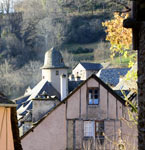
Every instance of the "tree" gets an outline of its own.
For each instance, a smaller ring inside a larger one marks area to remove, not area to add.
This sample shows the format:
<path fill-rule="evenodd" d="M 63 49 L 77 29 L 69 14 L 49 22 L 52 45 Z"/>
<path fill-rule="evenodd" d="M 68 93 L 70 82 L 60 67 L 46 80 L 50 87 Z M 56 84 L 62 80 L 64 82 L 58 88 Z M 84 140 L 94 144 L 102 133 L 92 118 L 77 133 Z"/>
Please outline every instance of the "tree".
<path fill-rule="evenodd" d="M 145 126 L 145 99 L 144 101 L 145 95 L 145 74 L 145 40 L 144 42 L 145 34 L 145 23 L 144 25 L 145 17 L 144 15 L 145 11 L 145 2 L 143 1 L 137 0 L 139 1 L 133 1 L 132 10 L 132 16 L 131 17 L 124 20 L 124 26 L 127 28 L 132 28 L 133 32 L 133 45 L 136 50 L 138 50 L 138 105 L 139 109 L 138 126 L 138 148 L 139 150 L 143 150 L 145 147 Z"/>
<path fill-rule="evenodd" d="M 61 6 L 59 6 L 58 0 L 48 0 L 50 1 L 42 0 L 23 0 L 19 2 L 18 2 L 16 6 L 15 7 L 16 11 L 24 12 L 23 13 L 23 21 L 21 25 L 22 29 L 21 31 L 22 39 L 24 39 L 25 44 L 30 47 L 36 51 L 40 50 L 43 51 L 55 45 L 55 47 L 58 43 L 60 45 L 63 40 L 64 30 L 66 22 L 66 17 L 64 16 L 65 14 L 66 13 L 62 12 Z M 41 45 L 40 49 L 39 50 L 39 45 Z"/>
<path fill-rule="evenodd" d="M 119 15 L 119 13 L 114 13 L 114 18 L 111 20 L 107 21 L 101 24 L 106 27 L 107 27 L 106 31 L 107 33 L 106 40 L 108 40 L 109 41 L 111 45 L 110 49 L 112 54 L 112 57 L 115 56 L 116 53 L 127 54 L 127 50 L 128 52 L 131 48 L 132 40 L 132 36 L 131 29 L 127 29 L 123 27 L 123 20 L 127 18 L 128 16 L 128 14 L 125 14 Z"/>
<path fill-rule="evenodd" d="M 14 0 L 1 0 L 0 3 L 0 11 L 2 14 L 6 13 L 4 14 L 9 14 L 10 12 L 14 12 L 14 2 L 15 4 Z"/>
<path fill-rule="evenodd" d="M 114 13 L 114 17 L 113 19 L 102 23 L 102 25 L 106 27 L 107 28 L 106 31 L 107 34 L 106 39 L 107 40 L 109 41 L 111 45 L 110 49 L 111 53 L 111 54 L 112 59 L 118 53 L 124 56 L 124 57 L 128 57 L 129 53 L 127 52 L 131 51 L 132 45 L 132 31 L 131 29 L 127 29 L 123 27 L 123 23 L 124 19 L 128 18 L 129 14 L 127 13 L 119 15 L 119 13 Z M 129 68 L 133 66 L 136 62 L 136 54 L 133 58 L 132 56 L 131 59 L 128 65 Z M 133 73 L 128 73 L 128 76 L 137 80 L 137 72 L 131 72 Z M 137 89 L 136 90 L 137 92 Z"/>
<path fill-rule="evenodd" d="M 145 147 L 145 133 L 144 135 L 145 127 L 145 99 L 144 101 L 145 95 L 145 57 L 145 40 L 144 42 L 145 36 L 145 24 L 142 22 L 145 21 L 145 18 L 143 14 L 145 13 L 145 2 L 143 1 L 133 1 L 133 4 L 132 17 L 125 20 L 124 22 L 124 26 L 127 28 L 132 28 L 133 30 L 133 44 L 136 50 L 138 50 L 138 106 L 139 110 L 138 119 L 138 148 L 139 150 L 143 150 Z"/>
<path fill-rule="evenodd" d="M 124 14 L 120 15 L 117 13 L 115 13 L 113 19 L 105 22 L 104 21 L 103 26 L 107 27 L 106 33 L 107 32 L 106 40 L 110 41 L 111 46 L 110 51 L 111 49 L 112 57 L 113 57 L 117 54 L 115 53 L 119 53 L 124 55 L 124 57 L 127 57 L 128 53 L 131 49 L 132 39 L 132 33 L 131 29 L 127 29 L 123 27 L 123 23 L 124 19 L 128 18 L 128 14 Z M 128 100 L 128 99 L 124 92 L 123 94 L 124 94 L 127 106 L 131 106 L 131 110 L 129 107 L 128 109 L 128 113 L 130 117 L 130 118 L 135 124 L 137 123 L 138 115 L 137 103 L 136 102 L 134 103 Z M 126 80 L 134 79 L 136 83 L 137 79 L 137 71 L 131 70 L 133 71 L 128 72 Z M 133 65 L 136 61 L 137 60 L 133 58 L 130 62 L 129 65 L 129 67 L 132 67 Z M 133 92 L 137 92 L 137 89 L 134 89 L 134 87 L 130 87 L 131 90 L 133 90 Z"/>

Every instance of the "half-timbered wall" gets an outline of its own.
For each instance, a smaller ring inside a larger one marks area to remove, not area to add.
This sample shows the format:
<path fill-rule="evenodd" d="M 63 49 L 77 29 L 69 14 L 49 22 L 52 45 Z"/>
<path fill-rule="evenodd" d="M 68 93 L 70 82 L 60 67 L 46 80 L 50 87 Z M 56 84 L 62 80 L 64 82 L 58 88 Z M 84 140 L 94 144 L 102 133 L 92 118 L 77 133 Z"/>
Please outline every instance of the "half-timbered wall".
<path fill-rule="evenodd" d="M 91 78 L 84 84 L 63 103 L 59 106 L 51 113 L 31 132 L 22 139 L 23 150 L 49 150 L 47 149 L 56 150 L 90 150 L 95 150 L 100 149 L 111 150 L 115 149 L 118 145 L 112 144 L 112 140 L 116 144 L 119 138 L 125 139 L 128 143 L 130 142 L 128 137 L 137 137 L 136 132 L 134 128 L 128 127 L 122 119 L 123 116 L 126 116 L 127 112 L 125 106 L 114 96 L 110 93 L 108 89 L 103 86 L 93 78 Z M 104 120 L 104 127 L 105 139 L 103 144 L 98 144 L 98 139 L 95 138 L 95 135 L 93 138 L 87 139 L 84 138 L 84 121 L 99 121 Z M 88 97 L 87 90 L 89 87 L 93 88 L 99 88 L 99 105 L 88 105 Z M 132 142 L 135 143 L 135 138 L 133 138 Z M 119 129 L 121 132 L 119 135 Z M 127 150 L 132 150 L 131 148 Z"/>
<path fill-rule="evenodd" d="M 83 149 L 84 127 L 84 121 L 88 120 L 93 121 L 97 120 L 98 121 L 104 120 L 105 131 L 104 132 L 106 137 L 111 141 L 116 141 L 120 138 L 118 137 L 119 133 L 119 130 L 121 130 L 121 133 L 124 138 L 125 141 L 132 142 L 133 142 L 134 145 L 137 141 L 136 140 L 137 135 L 136 134 L 136 130 L 134 130 L 131 126 L 129 127 L 122 118 L 128 116 L 127 113 L 125 106 L 114 96 L 105 88 L 101 85 L 94 79 L 90 79 L 87 83 L 82 86 L 75 94 L 68 99 L 66 106 L 66 114 L 67 118 L 66 118 L 68 123 L 73 122 L 73 126 L 67 126 L 67 132 L 68 136 L 70 134 L 69 132 L 71 131 L 71 137 L 67 138 L 67 143 L 68 149 Z M 99 89 L 99 105 L 88 105 L 88 100 L 87 89 L 91 87 L 92 88 L 98 87 Z M 117 145 L 110 142 L 105 143 L 104 141 L 105 145 L 105 149 L 108 150 L 114 149 Z M 96 139 L 93 139 L 93 143 L 91 149 L 97 149 L 96 144 L 99 144 L 94 140 Z M 132 141 L 129 140 L 129 136 L 130 138 L 132 134 L 134 137 Z M 70 140 L 74 145 L 69 146 Z M 73 131 L 73 135 L 72 136 L 72 131 Z M 104 149 L 104 147 L 101 148 Z"/>

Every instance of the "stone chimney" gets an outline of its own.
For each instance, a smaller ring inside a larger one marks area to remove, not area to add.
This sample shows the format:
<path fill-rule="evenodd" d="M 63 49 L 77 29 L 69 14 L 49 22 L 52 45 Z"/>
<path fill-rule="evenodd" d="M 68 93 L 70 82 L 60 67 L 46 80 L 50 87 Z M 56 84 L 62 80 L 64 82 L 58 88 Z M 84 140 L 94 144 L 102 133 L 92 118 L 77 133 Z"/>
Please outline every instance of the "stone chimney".
<path fill-rule="evenodd" d="M 33 109 L 32 110 L 32 121 L 33 123 L 37 122 L 52 109 L 56 106 L 59 102 L 58 98 L 55 96 L 47 96 L 44 94 L 45 95 L 41 95 L 40 97 L 33 99 L 32 104 Z"/>
<path fill-rule="evenodd" d="M 81 79 L 81 77 L 80 76 L 76 76 L 76 81 L 80 81 Z"/>
<path fill-rule="evenodd" d="M 68 94 L 68 79 L 66 74 L 63 74 L 59 77 L 61 78 L 60 81 L 61 82 L 60 84 L 61 94 L 60 92 L 61 96 L 61 102 Z"/>
<path fill-rule="evenodd" d="M 75 80 L 74 74 L 71 74 L 70 76 L 70 80 L 72 81 L 76 81 Z"/>

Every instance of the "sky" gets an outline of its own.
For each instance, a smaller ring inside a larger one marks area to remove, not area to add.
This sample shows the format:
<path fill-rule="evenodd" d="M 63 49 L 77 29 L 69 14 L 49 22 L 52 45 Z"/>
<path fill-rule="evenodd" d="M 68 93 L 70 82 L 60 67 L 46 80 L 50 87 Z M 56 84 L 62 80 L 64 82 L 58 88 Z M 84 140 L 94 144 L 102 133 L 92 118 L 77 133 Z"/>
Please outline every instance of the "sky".
<path fill-rule="evenodd" d="M 13 5 L 15 2 L 20 1 L 22 0 L 0 0 L 0 13 L 1 11 L 1 3 L 5 3 L 4 4 L 9 1 L 10 1 L 11 5 L 10 6 L 10 12 L 14 12 Z"/>

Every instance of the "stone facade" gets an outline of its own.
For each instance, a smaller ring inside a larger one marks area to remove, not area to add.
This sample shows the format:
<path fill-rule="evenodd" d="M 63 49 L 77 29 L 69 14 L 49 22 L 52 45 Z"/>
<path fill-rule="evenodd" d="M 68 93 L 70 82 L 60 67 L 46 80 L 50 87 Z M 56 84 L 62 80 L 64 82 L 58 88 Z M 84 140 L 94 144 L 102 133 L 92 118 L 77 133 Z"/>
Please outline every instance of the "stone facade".
<path fill-rule="evenodd" d="M 98 72 L 102 67 L 102 65 L 101 64 L 89 63 L 80 63 L 73 69 L 72 73 L 75 79 L 77 80 L 77 77 L 80 77 L 80 80 L 86 80 L 90 75 L 98 73 Z"/>

